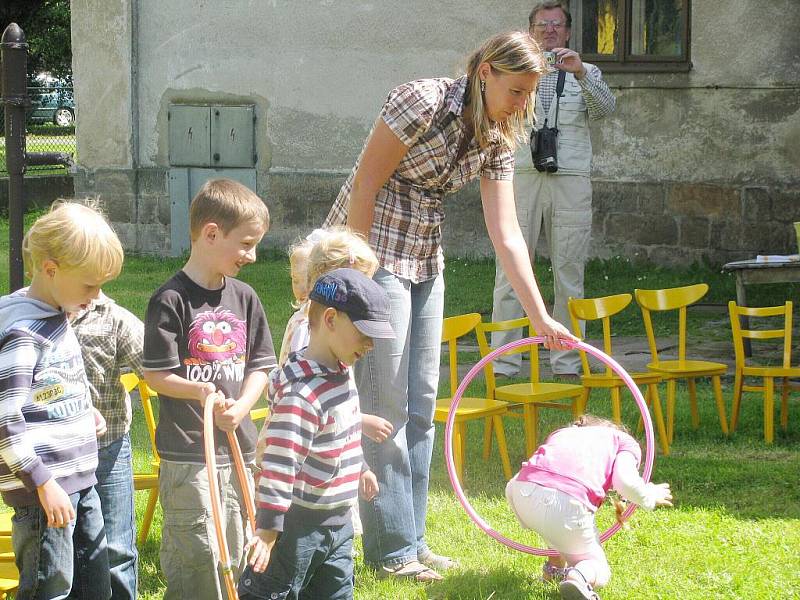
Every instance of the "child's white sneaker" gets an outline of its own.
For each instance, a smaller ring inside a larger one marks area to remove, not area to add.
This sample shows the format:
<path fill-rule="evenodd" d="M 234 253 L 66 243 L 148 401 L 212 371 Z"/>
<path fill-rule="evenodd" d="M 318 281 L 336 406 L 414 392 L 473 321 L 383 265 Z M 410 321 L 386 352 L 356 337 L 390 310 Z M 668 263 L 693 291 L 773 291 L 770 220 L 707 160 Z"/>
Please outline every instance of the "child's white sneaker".
<path fill-rule="evenodd" d="M 567 570 L 567 578 L 558 585 L 562 600 L 600 600 L 599 596 L 594 591 L 591 586 L 577 569 L 571 568 Z M 578 575 L 580 579 L 573 577 L 569 575 Z"/>

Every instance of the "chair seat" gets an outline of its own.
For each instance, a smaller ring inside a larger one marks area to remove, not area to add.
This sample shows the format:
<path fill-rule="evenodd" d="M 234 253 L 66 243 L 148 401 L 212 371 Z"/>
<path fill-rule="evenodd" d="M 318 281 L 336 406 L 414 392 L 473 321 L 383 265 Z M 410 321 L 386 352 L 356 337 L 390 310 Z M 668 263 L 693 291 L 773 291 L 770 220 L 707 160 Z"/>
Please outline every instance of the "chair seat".
<path fill-rule="evenodd" d="M 800 367 L 790 367 L 786 368 L 778 366 L 757 366 L 749 367 L 745 366 L 742 371 L 745 376 L 770 377 L 776 377 L 780 378 L 787 377 L 800 377 Z"/>
<path fill-rule="evenodd" d="M 462 397 L 457 408 L 455 420 L 459 421 L 504 414 L 508 409 L 508 403 L 486 398 Z M 446 422 L 451 406 L 452 398 L 441 398 L 437 399 L 434 417 L 435 421 L 442 422 Z"/>
<path fill-rule="evenodd" d="M 15 563 L 13 562 L 0 562 L 0 592 L 11 592 L 17 590 L 19 583 L 19 573 Z"/>
<path fill-rule="evenodd" d="M 538 403 L 579 397 L 583 390 L 583 385 L 547 382 L 543 382 L 533 383 L 529 382 L 501 386 L 496 388 L 495 395 L 497 399 L 513 402 L 526 403 Z"/>
<path fill-rule="evenodd" d="M 581 376 L 581 380 L 584 386 L 589 387 L 615 387 L 626 384 L 621 377 L 613 374 L 609 377 L 604 374 L 592 374 L 587 376 Z M 659 373 L 651 372 L 629 372 L 630 377 L 639 385 L 655 384 L 660 382 L 662 377 Z"/>
<path fill-rule="evenodd" d="M 667 361 L 660 361 L 656 364 L 650 362 L 647 366 L 648 369 L 655 372 L 664 374 L 665 376 L 672 375 L 678 375 L 682 377 L 689 376 L 709 376 L 725 374 L 728 368 L 724 363 L 698 360 L 687 360 L 683 361 L 675 360 L 669 360 Z"/>
<path fill-rule="evenodd" d="M 158 489 L 158 473 L 134 473 L 134 490 L 154 489 Z"/>

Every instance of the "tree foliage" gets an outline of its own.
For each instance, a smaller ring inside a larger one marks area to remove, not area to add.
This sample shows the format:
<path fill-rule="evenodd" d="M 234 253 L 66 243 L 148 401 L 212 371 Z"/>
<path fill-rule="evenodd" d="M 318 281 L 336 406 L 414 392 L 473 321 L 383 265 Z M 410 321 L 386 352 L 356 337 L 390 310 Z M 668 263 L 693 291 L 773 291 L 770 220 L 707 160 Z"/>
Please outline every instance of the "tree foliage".
<path fill-rule="evenodd" d="M 48 71 L 54 76 L 62 78 L 70 78 L 72 70 L 72 64 L 70 18 L 70 0 L 1 0 L 0 5 L 0 26 L 3 32 L 9 23 L 15 22 L 22 28 L 29 46 L 28 71 L 30 75 L 43 71 Z"/>

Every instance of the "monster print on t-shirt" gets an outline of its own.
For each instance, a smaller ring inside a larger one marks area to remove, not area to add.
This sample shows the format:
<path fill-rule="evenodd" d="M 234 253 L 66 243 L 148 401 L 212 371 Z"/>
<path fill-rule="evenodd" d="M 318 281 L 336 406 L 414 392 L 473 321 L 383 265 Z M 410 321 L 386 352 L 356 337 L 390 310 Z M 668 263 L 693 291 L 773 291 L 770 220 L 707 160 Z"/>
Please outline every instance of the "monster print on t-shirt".
<path fill-rule="evenodd" d="M 205 311 L 196 315 L 189 329 L 188 338 L 188 356 L 184 359 L 185 371 L 185 378 L 191 381 L 219 383 L 223 381 L 228 382 L 243 382 L 247 341 L 246 324 L 229 310 L 219 307 L 211 311 Z"/>

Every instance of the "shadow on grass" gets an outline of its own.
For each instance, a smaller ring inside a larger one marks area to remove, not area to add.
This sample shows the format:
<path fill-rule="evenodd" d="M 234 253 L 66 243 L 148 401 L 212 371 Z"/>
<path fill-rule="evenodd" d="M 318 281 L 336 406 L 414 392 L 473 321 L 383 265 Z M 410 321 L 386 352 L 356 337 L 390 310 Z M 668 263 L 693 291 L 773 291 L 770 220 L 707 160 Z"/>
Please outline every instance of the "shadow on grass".
<path fill-rule="evenodd" d="M 481 598 L 495 600 L 544 599 L 554 599 L 560 597 L 555 584 L 545 584 L 538 579 L 538 562 L 537 569 L 529 574 L 525 574 L 517 570 L 495 567 L 484 570 L 467 569 L 448 572 L 444 580 L 428 587 L 428 598 L 453 600 Z"/>

